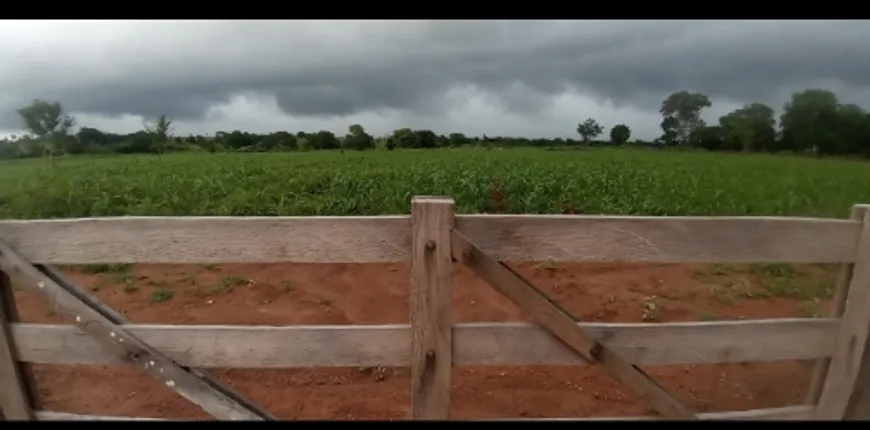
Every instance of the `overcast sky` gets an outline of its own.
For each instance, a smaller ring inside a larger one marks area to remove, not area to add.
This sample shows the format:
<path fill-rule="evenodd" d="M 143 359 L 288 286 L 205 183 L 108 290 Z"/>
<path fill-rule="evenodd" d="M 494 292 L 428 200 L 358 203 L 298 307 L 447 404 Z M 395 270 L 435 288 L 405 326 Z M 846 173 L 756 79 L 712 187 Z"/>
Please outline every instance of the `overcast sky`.
<path fill-rule="evenodd" d="M 360 123 L 371 133 L 380 136 L 400 127 L 427 128 L 444 135 L 451 132 L 511 136 L 576 137 L 576 123 L 592 116 L 608 129 L 619 122 L 630 126 L 635 137 L 650 139 L 660 135 L 658 107 L 665 96 L 680 89 L 708 93 L 714 104 L 704 115 L 708 122 L 748 102 L 768 102 L 778 113 L 793 90 L 814 87 L 834 90 L 844 101 L 870 107 L 870 21 L 231 21 L 0 21 L 0 132 L 9 133 L 22 128 L 15 110 L 35 98 L 61 102 L 84 125 L 114 132 L 132 132 L 142 128 L 143 119 L 165 113 L 176 119 L 175 133 L 182 135 L 239 129 L 253 132 L 330 130 L 344 135 L 349 124 Z"/>

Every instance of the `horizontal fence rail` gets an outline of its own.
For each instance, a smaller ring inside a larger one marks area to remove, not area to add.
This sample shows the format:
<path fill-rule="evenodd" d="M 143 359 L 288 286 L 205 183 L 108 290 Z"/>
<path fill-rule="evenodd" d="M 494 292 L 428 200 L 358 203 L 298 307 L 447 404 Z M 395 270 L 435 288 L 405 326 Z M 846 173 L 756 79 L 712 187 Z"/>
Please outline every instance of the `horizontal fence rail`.
<path fill-rule="evenodd" d="M 702 413 L 698 415 L 701 420 L 807 420 L 812 418 L 815 408 L 811 406 L 799 405 L 776 408 L 772 408 L 738 411 Z M 39 420 L 48 421 L 125 421 L 129 420 L 142 421 L 183 421 L 170 419 L 143 417 L 130 417 L 91 415 L 46 411 L 36 411 L 36 415 Z M 488 422 L 511 421 L 557 422 L 562 421 L 575 422 L 598 421 L 643 421 L 656 420 L 656 417 L 641 416 L 643 417 L 601 417 L 579 418 L 536 418 L 514 419 L 478 419 L 470 421 Z"/>
<path fill-rule="evenodd" d="M 30 261 L 39 264 L 142 263 L 196 263 L 351 262 L 364 263 L 406 261 L 410 259 L 410 216 L 386 216 L 382 217 L 134 217 L 44 220 L 0 220 L 0 237 Z M 831 263 L 852 262 L 861 223 L 853 220 L 773 217 L 623 217 L 567 215 L 456 215 L 455 227 L 490 255 L 499 260 L 570 261 L 603 262 L 607 261 L 709 263 L 746 262 Z"/>
<path fill-rule="evenodd" d="M 282 326 L 194 325 L 124 325 L 129 332 L 183 365 L 201 367 L 279 368 L 330 366 L 366 366 L 407 367 L 410 363 L 410 325 Z M 733 363 L 753 361 L 804 360 L 829 357 L 833 350 L 838 324 L 837 319 L 770 319 L 760 320 L 678 323 L 627 324 L 609 323 L 579 323 L 632 363 L 642 365 Z M 453 362 L 457 365 L 586 365 L 585 361 L 540 327 L 524 323 L 472 323 L 453 325 Z M 80 364 L 128 364 L 116 356 L 106 355 L 99 343 L 87 337 L 75 326 L 19 323 L 12 325 L 20 359 L 26 362 Z"/>

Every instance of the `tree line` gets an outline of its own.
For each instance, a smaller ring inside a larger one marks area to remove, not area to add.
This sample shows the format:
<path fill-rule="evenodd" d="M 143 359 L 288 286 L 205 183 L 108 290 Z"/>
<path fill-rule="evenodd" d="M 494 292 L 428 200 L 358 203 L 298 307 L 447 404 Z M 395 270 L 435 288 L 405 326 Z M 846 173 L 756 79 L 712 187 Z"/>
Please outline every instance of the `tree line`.
<path fill-rule="evenodd" d="M 437 134 L 431 130 L 398 129 L 386 136 L 374 137 L 358 124 L 351 125 L 346 135 L 340 136 L 326 130 L 294 133 L 283 131 L 261 134 L 238 131 L 219 131 L 212 136 L 196 135 L 179 136 L 172 133 L 173 120 L 163 115 L 143 124 L 142 130 L 127 134 L 108 133 L 85 125 L 73 132 L 77 119 L 65 113 L 61 104 L 38 99 L 16 111 L 27 133 L 0 140 L 0 158 L 23 158 L 43 156 L 110 153 L 129 154 L 160 154 L 179 151 L 234 152 L 304 151 L 313 150 L 428 149 L 465 146 L 506 147 L 609 146 L 660 148 L 697 148 L 712 151 L 811 153 L 820 156 L 829 155 L 870 157 L 870 114 L 857 105 L 840 103 L 835 93 L 820 89 L 808 89 L 793 94 L 782 110 L 778 123 L 773 108 L 761 103 L 748 104 L 721 117 L 716 124 L 708 124 L 701 118 L 703 110 L 712 107 L 711 99 L 705 94 L 682 91 L 671 94 L 660 105 L 662 135 L 651 141 L 631 140 L 631 128 L 625 124 L 613 124 L 604 140 L 605 127 L 592 117 L 580 122 L 575 129 L 580 139 L 554 139 L 480 136 L 467 136 L 461 133 Z"/>

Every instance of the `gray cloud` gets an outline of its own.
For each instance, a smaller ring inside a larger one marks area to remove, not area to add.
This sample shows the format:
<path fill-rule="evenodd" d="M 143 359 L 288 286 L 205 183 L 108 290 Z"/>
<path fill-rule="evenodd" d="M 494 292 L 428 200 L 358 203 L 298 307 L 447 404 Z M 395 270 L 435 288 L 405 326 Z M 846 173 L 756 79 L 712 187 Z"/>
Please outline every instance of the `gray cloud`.
<path fill-rule="evenodd" d="M 13 111 L 35 97 L 61 101 L 69 111 L 112 118 L 125 114 L 150 117 L 166 113 L 189 125 L 208 120 L 209 112 L 242 94 L 257 95 L 272 100 L 289 117 L 338 118 L 375 112 L 392 112 L 391 119 L 450 126 L 449 114 L 461 97 L 456 89 L 475 88 L 493 107 L 529 120 L 528 133 L 516 125 L 478 124 L 493 127 L 492 134 L 507 131 L 532 134 L 543 128 L 542 122 L 601 115 L 617 120 L 614 109 L 630 109 L 652 130 L 660 101 L 671 92 L 686 89 L 711 95 L 715 109 L 757 101 L 769 103 L 778 110 L 793 90 L 820 85 L 839 92 L 841 98 L 870 108 L 870 23 L 855 21 L 713 21 L 573 22 L 569 21 L 305 22 L 182 22 L 36 22 L 11 22 L 0 29 L 0 54 L 7 64 L 0 72 L 0 128 L 13 129 L 21 124 Z M 553 112 L 556 99 L 570 92 L 588 100 L 578 112 Z M 573 133 L 573 125 L 551 123 L 563 134 Z"/>

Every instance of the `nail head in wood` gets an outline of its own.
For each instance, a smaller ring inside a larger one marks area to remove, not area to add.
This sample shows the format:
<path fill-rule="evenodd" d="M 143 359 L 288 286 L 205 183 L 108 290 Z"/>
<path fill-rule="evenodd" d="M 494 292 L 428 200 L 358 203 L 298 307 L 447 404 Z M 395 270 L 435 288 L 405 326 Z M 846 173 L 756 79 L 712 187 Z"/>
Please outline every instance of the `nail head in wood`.
<path fill-rule="evenodd" d="M 597 342 L 596 342 L 589 352 L 592 357 L 597 359 L 600 355 L 601 353 L 602 347 L 601 343 Z"/>
<path fill-rule="evenodd" d="M 427 250 L 431 251 L 435 250 L 437 246 L 435 241 L 430 240 L 429 242 L 428 240 L 425 246 Z"/>

